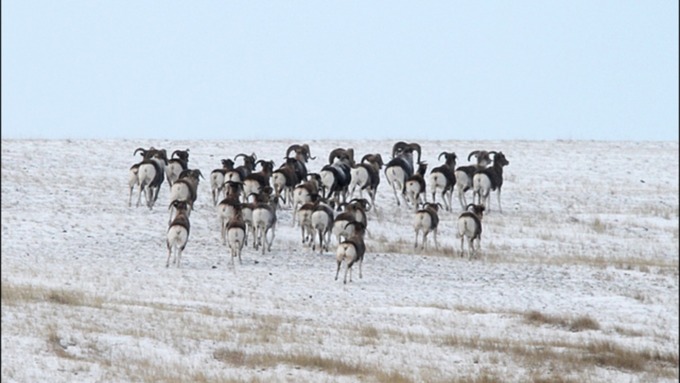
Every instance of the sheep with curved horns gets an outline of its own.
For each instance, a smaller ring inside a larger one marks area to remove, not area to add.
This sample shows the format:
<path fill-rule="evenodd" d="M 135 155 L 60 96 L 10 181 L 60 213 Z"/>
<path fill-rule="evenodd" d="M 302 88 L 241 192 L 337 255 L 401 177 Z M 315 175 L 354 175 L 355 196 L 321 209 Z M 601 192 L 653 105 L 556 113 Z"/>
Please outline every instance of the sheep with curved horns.
<path fill-rule="evenodd" d="M 328 247 L 331 240 L 331 234 L 334 218 L 334 212 L 330 205 L 325 201 L 316 201 L 316 205 L 314 208 L 310 217 L 312 229 L 314 230 L 314 235 L 312 241 L 312 250 L 316 251 L 316 238 L 318 235 L 319 243 L 319 252 L 328 251 Z"/>
<path fill-rule="evenodd" d="M 247 232 L 245 223 L 243 219 L 240 204 L 234 206 L 234 214 L 228 221 L 225 226 L 225 229 L 227 241 L 231 254 L 231 265 L 234 265 L 234 258 L 238 257 L 240 265 L 242 263 L 242 259 L 241 255 L 243 247 L 244 246 Z"/>
<path fill-rule="evenodd" d="M 456 189 L 461 209 L 465 210 L 467 205 L 467 201 L 464 194 L 469 190 L 471 190 L 473 186 L 472 180 L 475 172 L 486 168 L 491 163 L 490 152 L 482 150 L 476 150 L 469 153 L 468 158 L 468 162 L 474 156 L 476 159 L 476 164 L 457 167 L 454 173 L 456 184 Z"/>
<path fill-rule="evenodd" d="M 174 254 L 173 263 L 178 267 L 180 267 L 181 256 L 187 244 L 190 232 L 190 222 L 187 214 L 188 210 L 188 204 L 184 201 L 174 201 L 171 207 L 177 210 L 177 214 L 173 221 L 169 225 L 166 235 L 166 243 L 168 251 L 168 255 L 166 263 L 166 267 L 169 267 L 171 258 Z"/>
<path fill-rule="evenodd" d="M 399 195 L 408 203 L 404 194 L 405 181 L 414 174 L 413 155 L 413 151 L 418 153 L 417 163 L 421 163 L 421 148 L 419 144 L 415 143 L 407 143 L 400 141 L 393 145 L 392 152 L 392 158 L 387 164 L 385 168 L 385 175 L 390 186 L 392 187 L 397 205 L 399 206 L 401 203 Z"/>
<path fill-rule="evenodd" d="M 321 180 L 322 189 L 324 190 L 323 197 L 328 199 L 332 199 L 337 207 L 342 202 L 346 202 L 349 184 L 351 179 L 351 169 L 354 164 L 354 151 L 352 148 L 346 149 L 340 148 L 336 148 L 329 154 L 329 164 L 323 167 L 319 173 Z"/>
<path fill-rule="evenodd" d="M 171 188 L 173 184 L 180 176 L 181 172 L 188 169 L 189 153 L 189 149 L 184 150 L 176 150 L 172 153 L 170 158 L 167 163 L 165 171 L 167 180 L 170 188 Z"/>
<path fill-rule="evenodd" d="M 355 263 L 359 263 L 359 277 L 362 278 L 362 265 L 366 249 L 365 242 L 364 243 L 365 226 L 359 222 L 351 222 L 346 225 L 353 225 L 354 228 L 352 236 L 339 244 L 336 250 L 336 258 L 337 266 L 335 280 L 337 280 L 339 275 L 340 269 L 343 262 L 347 265 L 346 266 L 343 282 L 345 285 L 347 282 L 347 276 L 349 272 L 349 281 L 352 282 L 352 267 Z"/>
<path fill-rule="evenodd" d="M 161 185 L 164 179 L 164 170 L 167 163 L 167 155 L 165 149 L 157 150 L 153 148 L 144 154 L 146 159 L 139 163 L 137 170 L 138 183 L 140 187 L 136 206 L 139 207 L 142 193 L 146 196 L 146 206 L 151 210 L 157 200 Z"/>
<path fill-rule="evenodd" d="M 296 186 L 293 190 L 293 215 L 292 224 L 294 227 L 297 216 L 297 212 L 300 206 L 306 203 L 314 201 L 319 198 L 319 192 L 322 186 L 321 181 L 321 176 L 317 173 L 308 173 L 306 181 Z"/>
<path fill-rule="evenodd" d="M 170 194 L 170 220 L 173 219 L 174 210 L 172 205 L 174 201 L 186 201 L 189 207 L 187 214 L 192 210 L 197 198 L 199 179 L 203 177 L 199 169 L 189 169 L 183 171 L 173 185 Z"/>
<path fill-rule="evenodd" d="M 210 175 L 210 179 L 211 193 L 214 205 L 217 205 L 220 197 L 224 189 L 225 179 L 225 174 L 229 171 L 234 170 L 234 161 L 230 159 L 221 159 L 222 168 L 218 168 L 211 171 Z M 240 178 L 238 180 L 240 183 Z"/>
<path fill-rule="evenodd" d="M 362 158 L 360 163 L 355 165 L 350 172 L 350 183 L 349 187 L 350 193 L 349 192 L 350 198 L 353 197 L 356 189 L 358 186 L 359 197 L 363 199 L 363 190 L 366 190 L 371 201 L 371 205 L 375 207 L 375 199 L 378 186 L 380 182 L 380 175 L 379 173 L 384 164 L 381 156 L 378 152 L 377 154 L 367 154 Z"/>
<path fill-rule="evenodd" d="M 464 257 L 464 246 L 465 240 L 467 237 L 468 249 L 467 253 L 469 259 L 476 255 L 481 248 L 482 221 L 483 213 L 485 209 L 483 205 L 470 204 L 466 207 L 466 211 L 461 214 L 460 215 L 457 222 L 457 233 L 461 240 L 461 245 L 460 256 Z M 477 248 L 474 247 L 475 240 L 477 243 Z"/>
<path fill-rule="evenodd" d="M 423 162 L 418 163 L 418 168 L 414 174 L 407 179 L 404 185 L 404 193 L 408 202 L 413 205 L 414 212 L 418 210 L 418 204 L 426 202 L 425 195 L 426 197 L 426 186 L 425 175 L 427 167 L 427 163 Z"/>
<path fill-rule="evenodd" d="M 445 159 L 445 163 L 432 169 L 429 176 L 430 189 L 432 190 L 432 202 L 436 202 L 437 193 L 439 192 L 443 201 L 446 210 L 451 212 L 452 208 L 451 203 L 454 187 L 456 183 L 455 168 L 457 155 L 453 152 L 447 152 L 443 151 L 438 157 L 439 161 L 443 155 Z"/>
<path fill-rule="evenodd" d="M 271 247 L 275 237 L 275 231 L 277 219 L 277 209 L 279 199 L 271 195 L 272 191 L 270 186 L 267 186 L 261 193 L 261 197 L 265 197 L 263 201 L 256 204 L 256 205 L 252 212 L 252 221 L 256 231 L 255 248 L 257 250 L 259 246 L 262 246 L 262 254 L 264 255 L 265 251 L 271 251 Z M 271 237 L 268 241 L 268 234 L 271 233 Z"/>
<path fill-rule="evenodd" d="M 128 187 L 129 185 L 129 196 L 128 207 L 131 207 L 131 203 L 134 190 L 135 187 L 140 185 L 139 184 L 138 172 L 141 162 L 132 165 L 129 170 Z M 133 156 L 135 156 L 139 151 L 142 157 L 142 161 L 151 159 L 155 150 L 152 146 L 149 150 L 139 147 L 134 151 Z"/>
<path fill-rule="evenodd" d="M 477 171 L 473 177 L 473 204 L 475 201 L 475 195 L 478 204 L 483 204 L 486 208 L 486 212 L 490 211 L 489 199 L 491 191 L 496 190 L 499 212 L 502 213 L 501 200 L 501 188 L 503 184 L 503 167 L 509 165 L 509 162 L 502 152 L 495 152 L 493 151 L 489 153 L 494 155 L 493 164 L 488 168 Z"/>
<path fill-rule="evenodd" d="M 285 162 L 277 169 L 272 172 L 271 179 L 271 184 L 274 190 L 274 193 L 277 198 L 281 197 L 284 203 L 284 204 L 292 206 L 293 202 L 293 188 L 298 184 L 300 179 L 298 174 L 296 171 L 296 165 L 300 162 L 294 158 L 287 158 Z"/>
<path fill-rule="evenodd" d="M 243 180 L 243 196 L 246 197 L 252 193 L 259 194 L 266 187 L 270 187 L 270 179 L 273 172 L 274 162 L 272 161 L 267 161 L 260 159 L 254 164 L 262 166 L 260 172 L 254 172 L 246 176 Z"/>
<path fill-rule="evenodd" d="M 292 144 L 286 151 L 286 155 L 285 159 L 291 158 L 290 155 L 292 151 L 296 154 L 293 158 L 297 160 L 297 162 L 293 163 L 293 166 L 298 179 L 302 180 L 306 178 L 308 172 L 307 171 L 306 164 L 310 159 L 314 160 L 317 158 L 311 156 L 310 149 L 308 144 Z"/>
<path fill-rule="evenodd" d="M 422 232 L 421 250 L 425 250 L 428 235 L 431 231 L 433 234 L 433 238 L 436 250 L 438 247 L 437 234 L 439 219 L 438 214 L 439 208 L 442 206 L 438 203 L 425 203 L 420 210 L 417 211 L 414 216 L 413 226 L 415 231 L 415 239 L 414 248 L 418 249 L 418 241 L 419 233 Z"/>

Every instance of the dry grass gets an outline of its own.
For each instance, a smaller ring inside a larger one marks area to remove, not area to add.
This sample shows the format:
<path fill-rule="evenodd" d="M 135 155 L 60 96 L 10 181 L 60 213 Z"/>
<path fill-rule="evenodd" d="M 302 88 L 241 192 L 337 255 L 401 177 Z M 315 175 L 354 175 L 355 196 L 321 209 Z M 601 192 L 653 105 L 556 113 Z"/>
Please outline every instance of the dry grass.
<path fill-rule="evenodd" d="M 527 323 L 538 324 L 544 324 L 553 325 L 567 329 L 570 331 L 575 332 L 590 330 L 599 330 L 600 326 L 598 322 L 589 316 L 572 317 L 548 315 L 535 311 L 531 311 L 525 314 L 525 320 Z"/>

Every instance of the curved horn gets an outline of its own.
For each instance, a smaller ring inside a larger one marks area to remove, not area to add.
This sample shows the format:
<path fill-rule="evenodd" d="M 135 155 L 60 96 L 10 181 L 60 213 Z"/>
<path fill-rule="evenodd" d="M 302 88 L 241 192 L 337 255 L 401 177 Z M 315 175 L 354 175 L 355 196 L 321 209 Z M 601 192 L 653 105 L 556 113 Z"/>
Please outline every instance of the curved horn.
<path fill-rule="evenodd" d="M 474 207 L 475 205 L 473 203 L 469 203 L 465 208 L 466 212 L 467 211 L 471 208 L 469 207 Z"/>
<path fill-rule="evenodd" d="M 393 145 L 392 152 L 392 157 L 395 157 L 397 151 L 401 151 L 408 145 L 407 143 L 403 141 L 399 141 Z"/>
<path fill-rule="evenodd" d="M 315 160 L 316 158 L 317 157 L 312 157 L 311 154 L 311 152 L 308 144 L 303 144 L 302 146 L 305 152 L 305 156 L 308 161 L 310 159 Z"/>
<path fill-rule="evenodd" d="M 352 148 L 348 148 L 346 151 L 346 152 L 348 155 L 351 166 L 352 165 L 355 163 L 354 158 L 354 149 Z"/>
<path fill-rule="evenodd" d="M 240 153 L 235 156 L 234 157 L 234 161 L 236 161 L 239 157 L 243 156 L 244 158 L 249 156 L 244 153 Z"/>
<path fill-rule="evenodd" d="M 415 143 L 413 143 L 409 144 L 409 148 L 410 147 L 418 153 L 418 157 L 417 162 L 420 163 L 421 161 L 421 147 L 419 144 Z"/>
<path fill-rule="evenodd" d="M 142 156 L 145 156 L 147 151 L 147 150 L 141 147 L 138 148 L 134 151 L 133 156 L 135 156 L 139 150 L 140 151 L 141 151 Z"/>
<path fill-rule="evenodd" d="M 294 145 L 289 146 L 287 150 L 286 151 L 286 157 L 284 158 L 288 158 L 291 151 L 295 151 L 297 154 L 302 148 L 301 146 L 297 144 L 292 144 Z"/>
<path fill-rule="evenodd" d="M 495 151 L 490 151 L 485 154 L 490 155 L 494 155 L 494 157 L 495 159 L 495 155 L 498 153 Z"/>
<path fill-rule="evenodd" d="M 477 156 L 479 155 L 481 151 L 480 150 L 476 150 L 471 152 L 470 152 L 468 156 L 468 160 L 469 162 L 472 156 Z"/>
<path fill-rule="evenodd" d="M 338 157 L 342 156 L 344 154 L 346 155 L 347 153 L 345 149 L 341 148 L 337 148 L 333 150 L 332 150 L 329 155 L 329 164 L 332 164 L 335 158 Z"/>
<path fill-rule="evenodd" d="M 375 156 L 372 154 L 367 154 L 363 156 L 360 162 L 360 163 L 364 163 L 368 158 L 369 162 L 373 162 L 375 160 Z"/>
<path fill-rule="evenodd" d="M 441 152 L 438 157 L 438 160 L 440 160 L 440 159 L 443 154 L 445 157 L 448 156 L 448 153 L 444 151 L 445 152 Z"/>

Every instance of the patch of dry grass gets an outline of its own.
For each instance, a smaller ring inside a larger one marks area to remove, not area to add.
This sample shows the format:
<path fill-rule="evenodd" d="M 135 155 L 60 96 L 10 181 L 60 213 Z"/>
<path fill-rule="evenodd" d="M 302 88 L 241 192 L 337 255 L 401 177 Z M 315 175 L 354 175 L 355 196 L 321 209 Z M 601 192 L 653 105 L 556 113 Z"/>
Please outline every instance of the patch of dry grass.
<path fill-rule="evenodd" d="M 544 324 L 553 325 L 567 329 L 570 331 L 575 332 L 590 330 L 600 330 L 600 325 L 596 320 L 587 315 L 583 316 L 575 317 L 548 315 L 535 311 L 527 312 L 524 317 L 527 323 L 538 324 Z"/>

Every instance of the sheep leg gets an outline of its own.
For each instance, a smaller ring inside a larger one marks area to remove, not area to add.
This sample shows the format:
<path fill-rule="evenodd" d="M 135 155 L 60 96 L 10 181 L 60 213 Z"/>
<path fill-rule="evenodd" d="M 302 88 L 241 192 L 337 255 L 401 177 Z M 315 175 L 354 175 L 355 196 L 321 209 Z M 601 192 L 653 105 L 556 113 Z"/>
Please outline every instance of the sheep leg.
<path fill-rule="evenodd" d="M 419 231 L 417 228 L 415 231 L 415 238 L 414 249 L 417 249 L 418 247 L 418 243 Z"/>
<path fill-rule="evenodd" d="M 436 227 L 433 231 L 433 236 L 435 245 L 435 249 L 437 249 L 438 251 L 439 245 L 438 247 L 437 234 L 437 229 Z"/>
<path fill-rule="evenodd" d="M 425 250 L 427 242 L 427 237 L 429 233 L 429 231 L 425 230 L 423 233 L 423 237 L 421 246 L 421 250 Z"/>
<path fill-rule="evenodd" d="M 272 225 L 270 229 L 267 230 L 267 232 L 271 230 L 271 237 L 268 243 L 268 251 L 271 251 L 271 247 L 273 242 L 275 238 L 275 225 Z M 266 232 L 265 234 L 265 240 L 266 238 Z"/>
<path fill-rule="evenodd" d="M 172 252 L 172 249 L 169 243 L 168 244 L 168 256 L 166 262 L 166 268 L 169 267 L 170 260 Z"/>
<path fill-rule="evenodd" d="M 499 208 L 499 211 L 502 215 L 501 200 L 501 188 L 499 187 L 497 191 L 497 200 Z"/>
<path fill-rule="evenodd" d="M 337 267 L 335 279 L 337 281 L 339 274 L 340 269 L 342 264 L 342 260 L 340 259 L 341 260 L 337 260 Z"/>

